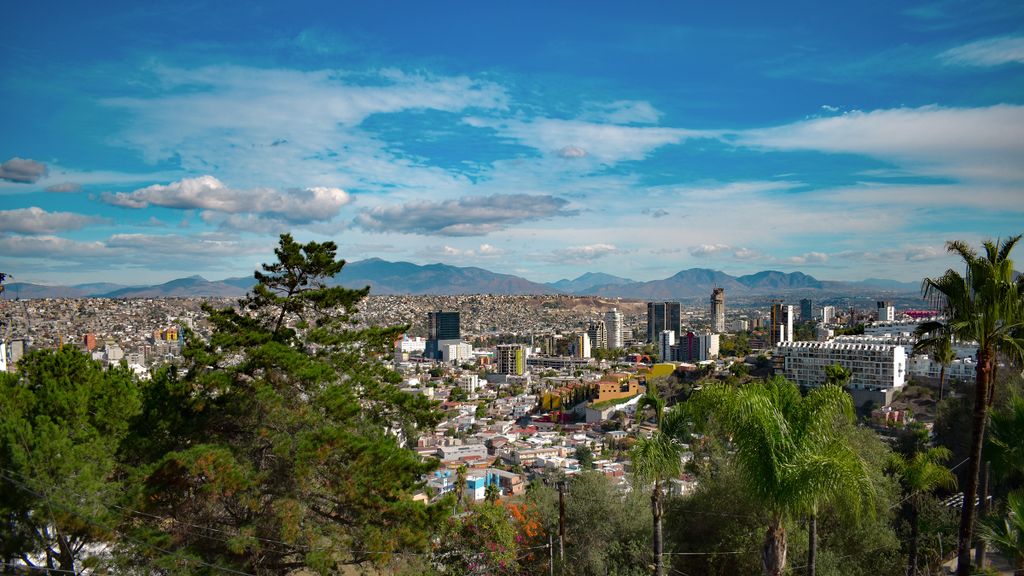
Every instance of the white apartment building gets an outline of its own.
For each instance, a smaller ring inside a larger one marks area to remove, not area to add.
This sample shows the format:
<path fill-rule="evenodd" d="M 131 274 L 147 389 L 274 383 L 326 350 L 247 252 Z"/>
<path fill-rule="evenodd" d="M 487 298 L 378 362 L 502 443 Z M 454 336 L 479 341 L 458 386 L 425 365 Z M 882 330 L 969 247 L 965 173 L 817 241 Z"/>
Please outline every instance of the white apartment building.
<path fill-rule="evenodd" d="M 831 342 L 801 342 L 780 342 L 775 351 L 777 368 L 781 368 L 786 378 L 802 386 L 820 386 L 826 381 L 826 366 L 837 364 L 852 372 L 850 387 L 856 390 L 885 390 L 903 387 L 907 373 L 907 358 L 905 348 L 899 345 Z"/>
<path fill-rule="evenodd" d="M 835 318 L 835 307 L 830 305 L 828 306 L 822 306 L 822 324 L 830 324 Z"/>
<path fill-rule="evenodd" d="M 676 344 L 675 337 L 675 332 L 672 330 L 664 330 L 658 335 L 659 359 L 662 361 L 670 360 L 672 357 L 672 346 Z"/>
<path fill-rule="evenodd" d="M 623 348 L 624 345 L 622 331 L 622 314 L 615 308 L 605 314 L 605 324 L 608 349 L 614 349 Z"/>

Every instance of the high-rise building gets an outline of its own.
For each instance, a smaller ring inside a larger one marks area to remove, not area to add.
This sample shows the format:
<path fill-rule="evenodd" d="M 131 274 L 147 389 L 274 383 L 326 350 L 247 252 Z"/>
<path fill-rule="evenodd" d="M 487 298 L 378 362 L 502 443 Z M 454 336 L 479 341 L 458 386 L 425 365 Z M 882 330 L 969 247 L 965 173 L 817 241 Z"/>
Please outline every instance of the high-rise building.
<path fill-rule="evenodd" d="M 891 301 L 877 301 L 878 321 L 885 322 L 890 322 L 895 321 L 895 308 Z"/>
<path fill-rule="evenodd" d="M 592 348 L 599 348 L 604 349 L 608 348 L 607 335 L 605 324 L 603 321 L 597 321 L 590 324 L 587 329 L 587 333 L 590 339 Z"/>
<path fill-rule="evenodd" d="M 428 337 L 424 354 L 425 357 L 433 359 L 440 359 L 440 352 L 439 341 L 454 340 L 458 340 L 461 338 L 460 327 L 460 315 L 458 311 L 452 312 L 437 311 L 428 313 Z"/>
<path fill-rule="evenodd" d="M 835 316 L 835 306 L 822 306 L 822 324 L 830 324 L 834 320 Z"/>
<path fill-rule="evenodd" d="M 793 340 L 793 305 L 783 305 L 780 300 L 771 305 L 769 342 L 772 347 L 776 346 L 782 342 L 789 342 Z"/>
<path fill-rule="evenodd" d="M 525 373 L 526 361 L 526 349 L 524 345 L 520 344 L 501 344 L 496 347 L 495 367 L 497 373 L 508 375 L 522 375 Z"/>
<path fill-rule="evenodd" d="M 678 339 L 680 333 L 682 317 L 681 304 L 678 302 L 647 302 L 647 343 L 656 343 L 661 332 L 665 330 L 672 330 Z"/>
<path fill-rule="evenodd" d="M 605 317 L 605 324 L 607 340 L 607 347 L 610 349 L 618 349 L 623 347 L 622 324 L 622 315 L 615 307 L 610 311 L 606 312 Z"/>
<path fill-rule="evenodd" d="M 711 327 L 713 333 L 722 333 L 726 331 L 725 320 L 725 305 L 724 288 L 714 288 L 710 299 L 711 307 Z"/>
<path fill-rule="evenodd" d="M 591 358 L 591 347 L 590 338 L 586 332 L 582 332 L 574 335 L 574 337 L 570 347 L 570 355 L 576 358 Z"/>
<path fill-rule="evenodd" d="M 675 333 L 671 330 L 663 330 L 658 337 L 659 360 L 666 361 L 672 360 L 672 348 L 676 342 Z"/>
<path fill-rule="evenodd" d="M 804 298 L 800 300 L 800 320 L 804 322 L 813 321 L 813 303 L 811 299 Z"/>

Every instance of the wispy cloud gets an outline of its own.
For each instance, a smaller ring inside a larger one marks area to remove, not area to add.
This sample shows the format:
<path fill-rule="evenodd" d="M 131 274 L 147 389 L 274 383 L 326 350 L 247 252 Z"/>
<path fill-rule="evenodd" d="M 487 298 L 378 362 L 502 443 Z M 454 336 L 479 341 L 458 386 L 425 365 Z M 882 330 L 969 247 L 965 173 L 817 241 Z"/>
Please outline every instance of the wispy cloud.
<path fill-rule="evenodd" d="M 717 135 L 708 131 L 650 126 L 627 126 L 605 123 L 547 118 L 538 118 L 531 120 L 508 119 L 504 120 L 469 116 L 465 121 L 470 126 L 494 129 L 503 137 L 509 138 L 546 154 L 552 154 L 562 157 L 580 158 L 579 150 L 602 163 L 610 164 L 628 160 L 640 160 L 656 149 L 669 144 L 678 144 L 689 138 L 708 138 Z M 572 155 L 566 156 L 565 151 L 573 151 Z"/>
<path fill-rule="evenodd" d="M 82 187 L 80 184 L 72 182 L 64 182 L 48 186 L 44 189 L 48 192 L 59 193 L 76 193 L 82 191 Z"/>
<path fill-rule="evenodd" d="M 508 96 L 500 85 L 463 76 L 440 76 L 389 69 L 360 73 L 332 70 L 307 71 L 236 66 L 211 66 L 194 69 L 157 67 L 152 70 L 159 96 L 110 98 L 103 102 L 129 116 L 128 128 L 118 134 L 113 142 L 138 150 L 152 163 L 173 157 L 187 171 L 216 174 L 248 186 L 263 182 L 281 186 L 301 179 L 314 185 L 329 182 L 347 188 L 359 183 L 374 187 L 415 186 L 426 188 L 450 185 L 452 180 L 443 170 L 419 165 L 397 155 L 360 125 L 372 115 L 428 110 L 451 112 L 506 109 Z"/>
<path fill-rule="evenodd" d="M 939 58 L 948 64 L 955 65 L 989 67 L 1012 63 L 1024 64 L 1024 36 L 1004 36 L 1000 37 L 983 39 L 950 49 L 940 54 Z"/>
<path fill-rule="evenodd" d="M 812 150 L 830 153 L 846 153 L 861 154 L 901 164 L 922 174 L 951 176 L 987 180 L 1024 180 L 1024 140 L 1020 136 L 1024 131 L 1024 106 L 1002 104 L 978 108 L 951 108 L 932 105 L 916 108 L 883 109 L 870 112 L 852 112 L 836 117 L 820 118 L 769 128 L 744 131 L 736 134 L 736 142 L 742 145 L 774 150 Z"/>
<path fill-rule="evenodd" d="M 44 235 L 80 229 L 84 227 L 103 220 L 97 217 L 68 212 L 49 212 L 38 207 L 0 211 L 0 233 L 15 233 L 39 235 Z"/>
<path fill-rule="evenodd" d="M 479 236 L 502 230 L 512 225 L 535 220 L 576 215 L 578 211 L 566 208 L 569 202 L 561 198 L 548 195 L 507 194 L 509 195 L 471 196 L 439 202 L 425 201 L 416 201 L 396 206 L 378 206 L 365 210 L 355 218 L 354 224 L 362 229 L 373 232 L 387 232 L 445 236 Z"/>
<path fill-rule="evenodd" d="M 662 115 L 656 108 L 647 101 L 629 100 L 619 100 L 614 102 L 604 103 L 588 103 L 581 119 L 618 124 L 656 124 Z"/>

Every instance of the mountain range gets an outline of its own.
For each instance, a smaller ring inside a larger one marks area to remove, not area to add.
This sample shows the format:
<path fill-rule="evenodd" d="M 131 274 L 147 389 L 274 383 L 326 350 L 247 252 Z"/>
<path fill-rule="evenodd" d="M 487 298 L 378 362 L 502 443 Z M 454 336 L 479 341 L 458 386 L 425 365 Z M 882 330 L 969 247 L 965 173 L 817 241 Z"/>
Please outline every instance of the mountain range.
<path fill-rule="evenodd" d="M 870 279 L 854 282 L 823 281 L 801 272 L 786 273 L 771 270 L 735 277 L 721 271 L 699 268 L 683 270 L 668 278 L 642 282 L 603 273 L 586 273 L 574 279 L 564 279 L 549 283 L 538 283 L 513 275 L 495 273 L 478 267 L 460 267 L 443 264 L 418 265 L 406 262 L 393 262 L 372 258 L 347 264 L 333 284 L 356 288 L 370 285 L 372 294 L 442 295 L 447 294 L 501 294 L 505 295 L 546 294 L 588 295 L 653 300 L 706 298 L 714 287 L 724 288 L 727 294 L 746 296 L 770 295 L 791 292 L 821 292 L 858 294 L 886 292 L 918 293 L 920 283 L 880 279 Z M 93 283 L 68 286 L 47 286 L 25 283 L 11 283 L 6 286 L 6 296 L 20 298 L 64 298 L 87 297 L 131 298 L 186 297 L 238 297 L 244 295 L 256 281 L 250 276 L 211 281 L 198 275 L 155 285 L 128 286 L 108 283 Z"/>

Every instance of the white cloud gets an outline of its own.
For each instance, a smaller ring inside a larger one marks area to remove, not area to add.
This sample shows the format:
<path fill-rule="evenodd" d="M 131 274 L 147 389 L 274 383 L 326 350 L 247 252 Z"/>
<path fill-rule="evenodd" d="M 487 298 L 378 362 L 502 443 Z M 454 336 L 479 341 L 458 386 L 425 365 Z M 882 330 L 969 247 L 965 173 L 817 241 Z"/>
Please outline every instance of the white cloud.
<path fill-rule="evenodd" d="M 6 256 L 17 258 L 55 258 L 59 259 L 78 258 L 93 258 L 111 255 L 110 250 L 101 242 L 79 242 L 51 235 L 40 235 L 36 236 L 0 236 L 0 251 Z"/>
<path fill-rule="evenodd" d="M 356 217 L 353 223 L 360 228 L 372 232 L 387 232 L 447 236 L 470 236 L 483 235 L 505 229 L 511 225 L 533 220 L 575 215 L 577 211 L 566 209 L 569 201 L 548 195 L 507 194 L 509 195 L 470 196 L 440 202 L 417 201 L 395 206 L 378 206 L 365 210 Z"/>
<path fill-rule="evenodd" d="M 4 180 L 17 183 L 34 183 L 47 174 L 47 168 L 45 164 L 31 159 L 26 159 L 15 157 L 0 164 L 0 180 Z"/>
<path fill-rule="evenodd" d="M 556 250 L 552 252 L 552 260 L 556 262 L 588 262 L 609 256 L 618 252 L 618 250 L 615 245 L 606 243 L 596 243 L 594 244 L 568 247 L 564 249 Z"/>
<path fill-rule="evenodd" d="M 729 245 L 723 244 L 700 244 L 702 245 L 695 246 L 690 249 L 690 254 L 695 257 L 702 257 L 714 255 L 729 251 L 732 249 Z"/>
<path fill-rule="evenodd" d="M 64 231 L 76 230 L 97 222 L 102 219 L 91 216 L 68 212 L 48 212 L 38 207 L 0 211 L 0 233 L 45 234 L 51 234 Z"/>
<path fill-rule="evenodd" d="M 131 208 L 144 208 L 151 205 L 180 209 L 199 209 L 232 214 L 246 213 L 272 215 L 278 220 L 296 223 L 328 220 L 338 215 L 340 209 L 351 201 L 349 194 L 339 188 L 319 187 L 281 191 L 270 188 L 258 188 L 243 190 L 230 188 L 213 176 L 206 175 L 195 178 L 188 178 L 166 185 L 154 185 L 127 193 L 104 193 L 101 197 L 103 201 L 113 205 Z"/>
<path fill-rule="evenodd" d="M 834 117 L 813 119 L 786 125 L 737 133 L 736 142 L 742 145 L 775 150 L 814 150 L 823 152 L 862 154 L 898 163 L 924 174 L 995 180 L 1024 180 L 1024 124 L 1024 106 L 1002 104 L 983 108 L 949 108 L 932 105 L 918 108 L 885 109 L 868 112 L 853 112 Z"/>
<path fill-rule="evenodd" d="M 734 258 L 741 260 L 754 260 L 763 258 L 765 256 L 763 254 L 757 251 L 747 248 L 740 247 L 736 249 L 733 253 Z"/>
<path fill-rule="evenodd" d="M 949 255 L 946 251 L 933 246 L 923 246 L 919 247 L 912 247 L 907 249 L 904 254 L 905 260 L 909 262 L 915 262 L 932 260 L 944 258 Z"/>
<path fill-rule="evenodd" d="M 784 259 L 784 262 L 791 264 L 801 265 L 806 264 L 823 264 L 829 262 L 829 257 L 826 253 L 812 251 L 798 256 L 789 257 Z"/>
<path fill-rule="evenodd" d="M 568 145 L 558 150 L 557 155 L 562 158 L 569 159 L 583 158 L 587 156 L 587 151 L 578 146 Z"/>
<path fill-rule="evenodd" d="M 948 64 L 957 65 L 990 67 L 1011 63 L 1024 64 L 1024 37 L 1018 36 L 1006 36 L 980 40 L 961 46 L 955 47 L 940 54 L 939 58 Z"/>

